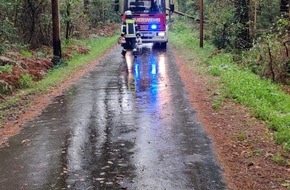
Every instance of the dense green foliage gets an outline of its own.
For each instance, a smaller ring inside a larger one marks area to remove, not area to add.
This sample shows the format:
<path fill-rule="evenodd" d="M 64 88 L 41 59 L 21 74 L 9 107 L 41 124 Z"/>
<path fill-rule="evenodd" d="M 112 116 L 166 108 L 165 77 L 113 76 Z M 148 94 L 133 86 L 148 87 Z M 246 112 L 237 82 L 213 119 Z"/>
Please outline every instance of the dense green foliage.
<path fill-rule="evenodd" d="M 119 17 L 118 16 L 113 10 L 113 1 L 103 0 L 96 0 L 92 1 L 92 4 L 90 8 L 90 17 L 91 25 L 94 26 L 101 24 L 105 24 L 107 23 L 119 21 Z"/>
<path fill-rule="evenodd" d="M 70 44 L 72 39 L 86 39 L 93 36 L 99 39 L 99 36 L 113 35 L 113 31 L 107 31 L 115 29 L 112 25 L 105 27 L 102 26 L 110 24 L 120 18 L 113 10 L 113 1 L 107 1 L 103 0 L 99 1 L 83 0 L 62 0 L 58 1 L 58 6 L 52 7 L 51 1 L 39 0 L 29 0 L 25 1 L 15 0 L 7 0 L 9 1 L 0 0 L 0 56 L 0 72 L 1 76 L 0 83 L 0 96 L 11 94 L 18 90 L 31 87 L 35 81 L 41 80 L 54 65 L 66 65 L 64 61 L 66 61 L 72 57 L 76 56 L 75 53 L 87 53 L 88 50 L 82 49 L 75 51 L 72 47 L 71 51 L 66 51 L 65 47 Z M 63 54 L 62 59 L 55 57 L 52 60 L 52 8 L 55 9 L 59 6 L 60 26 L 60 37 L 63 49 Z M 42 59 L 38 59 L 40 55 Z"/>
<path fill-rule="evenodd" d="M 289 10 L 289 1 L 281 0 L 226 0 L 214 1 L 204 0 L 205 10 L 206 33 L 205 37 L 211 41 L 218 49 L 222 49 L 235 54 L 235 59 L 239 60 L 238 63 L 246 66 L 251 69 L 254 73 L 272 80 L 272 81 L 286 83 L 289 81 L 290 60 L 289 51 L 290 47 L 289 29 L 290 31 Z M 179 4 L 179 9 L 193 15 L 195 15 L 198 19 L 199 11 L 198 1 L 192 0 L 186 0 Z"/>
<path fill-rule="evenodd" d="M 1 55 L 4 51 L 9 42 L 8 40 L 14 37 L 14 33 L 15 33 L 14 29 L 13 24 L 5 15 L 6 14 L 1 14 L 1 13 L 5 13 L 6 11 L 11 9 L 11 3 L 8 2 L 4 0 L 1 0 L 0 3 L 1 4 L 0 8 L 0 45 L 1 43 L 0 49 L 0 53 Z"/>
<path fill-rule="evenodd" d="M 29 46 L 34 48 L 43 45 L 52 45 L 52 29 L 51 6 L 51 2 L 44 0 L 29 0 L 25 1 L 13 0 L 0 0 L 0 54 L 4 53 L 5 49 L 22 44 L 29 44 Z M 87 37 L 92 27 L 99 27 L 105 24 L 115 21 L 118 17 L 113 10 L 113 1 L 99 0 L 92 1 L 74 0 L 59 0 L 59 7 L 61 23 L 61 31 L 62 39 L 68 39 L 71 37 L 78 38 Z"/>
<path fill-rule="evenodd" d="M 170 35 L 171 42 L 177 47 L 185 58 L 192 59 L 188 56 L 196 57 L 197 56 L 207 63 L 206 70 L 211 74 L 220 78 L 221 83 L 219 91 L 220 92 L 219 99 L 214 100 L 214 107 L 218 108 L 221 105 L 224 98 L 229 98 L 248 107 L 256 117 L 266 121 L 269 127 L 275 131 L 275 139 L 278 144 L 283 144 L 286 149 L 290 149 L 290 96 L 278 88 L 280 87 L 267 80 L 263 80 L 249 70 L 238 66 L 234 61 L 232 54 L 227 53 L 223 53 L 213 56 L 207 56 L 209 55 L 213 55 L 216 49 L 215 47 L 206 42 L 203 50 L 198 48 L 199 39 L 197 31 L 193 31 L 188 27 L 186 27 L 182 24 L 175 24 L 173 32 Z"/>

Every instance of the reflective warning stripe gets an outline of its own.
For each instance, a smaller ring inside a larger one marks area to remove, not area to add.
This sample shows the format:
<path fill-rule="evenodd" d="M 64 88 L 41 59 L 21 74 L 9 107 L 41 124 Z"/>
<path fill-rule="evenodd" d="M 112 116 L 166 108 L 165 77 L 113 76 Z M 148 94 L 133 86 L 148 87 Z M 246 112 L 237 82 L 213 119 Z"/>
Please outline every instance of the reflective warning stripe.
<path fill-rule="evenodd" d="M 126 37 L 132 38 L 136 37 L 136 33 L 135 22 L 133 19 L 127 19 L 126 22 Z"/>
<path fill-rule="evenodd" d="M 124 25 L 122 25 L 121 28 L 121 35 L 125 35 L 126 26 Z"/>

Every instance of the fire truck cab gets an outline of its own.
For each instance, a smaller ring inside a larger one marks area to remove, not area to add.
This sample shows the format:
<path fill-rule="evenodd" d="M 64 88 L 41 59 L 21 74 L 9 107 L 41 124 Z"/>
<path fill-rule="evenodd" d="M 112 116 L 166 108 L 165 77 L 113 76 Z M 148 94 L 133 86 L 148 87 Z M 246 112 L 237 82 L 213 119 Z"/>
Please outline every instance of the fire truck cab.
<path fill-rule="evenodd" d="M 130 10 L 133 14 L 139 29 L 143 43 L 158 43 L 162 48 L 166 48 L 166 45 L 168 41 L 168 32 L 166 8 L 166 0 L 115 0 L 115 10 L 116 12 L 120 10 L 122 14 L 122 20 L 126 19 L 124 14 L 126 10 Z M 174 5 L 170 3 L 170 9 L 173 13 L 174 9 Z"/>

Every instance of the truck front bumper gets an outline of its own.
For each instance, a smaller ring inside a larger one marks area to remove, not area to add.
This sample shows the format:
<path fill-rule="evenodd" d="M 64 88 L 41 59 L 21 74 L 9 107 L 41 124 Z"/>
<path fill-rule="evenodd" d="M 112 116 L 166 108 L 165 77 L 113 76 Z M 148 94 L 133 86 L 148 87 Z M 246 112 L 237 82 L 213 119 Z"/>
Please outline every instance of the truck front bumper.
<path fill-rule="evenodd" d="M 152 31 L 143 31 L 139 32 L 141 33 L 142 42 L 145 43 L 161 43 L 168 42 L 167 32 L 159 31 L 154 32 Z"/>

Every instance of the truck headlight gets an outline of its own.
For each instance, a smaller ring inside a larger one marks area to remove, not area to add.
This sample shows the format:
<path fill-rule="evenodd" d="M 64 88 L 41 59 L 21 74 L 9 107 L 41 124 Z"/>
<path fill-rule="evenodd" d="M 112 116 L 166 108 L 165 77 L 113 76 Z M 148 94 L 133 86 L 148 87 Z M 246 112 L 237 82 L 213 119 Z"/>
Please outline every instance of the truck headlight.
<path fill-rule="evenodd" d="M 159 31 L 158 36 L 163 37 L 165 36 L 165 32 L 160 32 Z"/>

